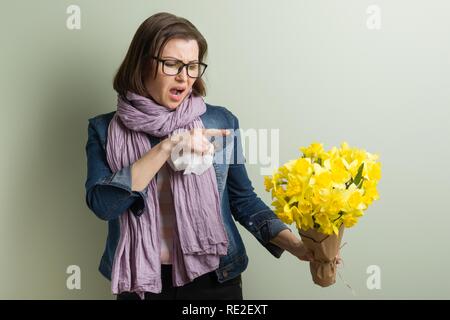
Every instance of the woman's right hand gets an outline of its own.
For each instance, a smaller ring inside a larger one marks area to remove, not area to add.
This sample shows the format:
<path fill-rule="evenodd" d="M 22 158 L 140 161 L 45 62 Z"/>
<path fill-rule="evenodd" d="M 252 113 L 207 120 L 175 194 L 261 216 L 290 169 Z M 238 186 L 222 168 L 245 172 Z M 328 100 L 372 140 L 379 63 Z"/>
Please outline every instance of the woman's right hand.
<path fill-rule="evenodd" d="M 208 137 L 215 136 L 227 136 L 230 134 L 230 130 L 224 129 L 216 129 L 194 128 L 194 129 L 175 134 L 167 138 L 163 142 L 163 149 L 169 153 L 171 153 L 177 145 L 177 148 L 202 155 L 208 153 L 212 147 L 212 143 L 208 139 Z"/>

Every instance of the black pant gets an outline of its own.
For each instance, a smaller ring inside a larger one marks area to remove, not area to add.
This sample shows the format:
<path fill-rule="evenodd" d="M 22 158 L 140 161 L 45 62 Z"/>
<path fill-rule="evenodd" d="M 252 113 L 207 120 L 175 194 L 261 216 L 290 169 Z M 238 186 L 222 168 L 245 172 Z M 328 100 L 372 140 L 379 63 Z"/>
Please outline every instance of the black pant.
<path fill-rule="evenodd" d="M 235 278 L 222 283 L 218 282 L 216 273 L 214 271 L 203 275 L 195 279 L 191 282 L 181 287 L 173 287 L 172 282 L 172 265 L 162 265 L 161 273 L 162 279 L 162 292 L 158 294 L 147 292 L 145 294 L 145 300 L 229 300 L 243 300 L 242 291 L 242 282 L 241 275 Z M 123 292 L 117 295 L 117 300 L 136 300 L 140 299 L 136 293 L 130 292 Z"/>

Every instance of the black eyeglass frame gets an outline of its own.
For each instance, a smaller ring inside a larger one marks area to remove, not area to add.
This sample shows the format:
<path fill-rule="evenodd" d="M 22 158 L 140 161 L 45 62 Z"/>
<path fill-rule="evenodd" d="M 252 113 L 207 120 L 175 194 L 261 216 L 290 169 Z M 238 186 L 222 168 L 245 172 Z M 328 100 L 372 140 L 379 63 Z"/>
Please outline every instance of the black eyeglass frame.
<path fill-rule="evenodd" d="M 195 77 L 191 76 L 189 73 L 189 68 L 187 68 L 187 75 L 191 78 L 198 79 L 196 78 L 201 78 L 205 71 L 208 66 L 208 65 L 202 62 L 194 62 L 184 63 L 183 61 L 176 59 L 163 59 L 153 56 L 152 58 L 162 63 L 162 70 L 164 74 L 171 76 L 175 76 L 181 73 L 181 72 L 185 66 L 189 67 L 189 65 L 196 64 L 203 66 L 203 70 L 201 74 L 199 76 Z M 165 62 L 167 61 L 176 61 L 180 63 L 181 63 L 181 65 L 178 70 L 179 71 L 175 74 L 170 74 L 166 73 L 164 68 L 165 66 Z"/>

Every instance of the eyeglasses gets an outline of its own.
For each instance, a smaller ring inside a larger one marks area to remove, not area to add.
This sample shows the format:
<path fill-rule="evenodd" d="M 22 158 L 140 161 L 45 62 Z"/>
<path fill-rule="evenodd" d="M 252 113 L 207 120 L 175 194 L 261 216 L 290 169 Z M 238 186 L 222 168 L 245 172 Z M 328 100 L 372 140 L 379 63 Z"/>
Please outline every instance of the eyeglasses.
<path fill-rule="evenodd" d="M 175 59 L 161 59 L 157 57 L 151 57 L 154 59 L 162 63 L 162 69 L 163 73 L 170 76 L 174 76 L 179 74 L 186 65 L 187 67 L 187 73 L 189 77 L 194 78 L 200 78 L 203 74 L 207 68 L 207 64 L 199 62 L 191 62 L 186 64 L 179 60 Z"/>

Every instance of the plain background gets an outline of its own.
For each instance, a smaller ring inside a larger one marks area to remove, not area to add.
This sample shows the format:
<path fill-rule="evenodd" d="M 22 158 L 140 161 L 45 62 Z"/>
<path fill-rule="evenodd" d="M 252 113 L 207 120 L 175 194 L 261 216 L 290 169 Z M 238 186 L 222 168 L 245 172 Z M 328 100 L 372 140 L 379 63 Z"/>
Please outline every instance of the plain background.
<path fill-rule="evenodd" d="M 162 0 L 134 1 L 33 1 L 1 1 L 0 20 L 0 52 L 1 126 L 2 145 L 0 190 L 1 212 L 0 235 L 0 299 L 112 299 L 109 283 L 96 271 L 106 240 L 107 225 L 90 212 L 84 201 L 86 166 L 87 118 L 116 109 L 116 95 L 112 88 L 112 79 L 139 24 L 155 12 L 166 11 L 188 18 L 202 33 L 209 43 L 206 102 L 224 106 L 238 116 L 242 128 L 280 129 L 280 163 L 299 156 L 298 148 L 317 140 L 329 148 L 345 140 L 353 145 L 381 155 L 382 177 L 379 187 L 380 199 L 370 207 L 358 225 L 345 233 L 346 246 L 341 251 L 346 265 L 340 271 L 343 278 L 355 291 L 355 297 L 340 278 L 331 288 L 319 288 L 312 283 L 308 265 L 285 253 L 279 260 L 274 258 L 244 229 L 239 226 L 251 261 L 243 275 L 245 299 L 340 299 L 450 298 L 449 263 L 449 160 L 450 41 L 450 3 L 444 0 L 424 1 L 399 0 L 295 1 L 282 0 L 172 1 Z M 258 163 L 247 166 L 256 191 L 267 204 L 272 203 L 269 194 L 265 193 Z M 68 30 L 66 9 L 71 3 L 81 7 L 81 30 Z M 81 269 L 81 290 L 68 290 L 66 267 L 77 264 Z M 378 5 L 381 9 L 381 30 L 371 30 L 366 27 L 368 5 Z M 367 268 L 372 265 L 380 266 L 381 290 L 369 290 L 366 284 Z"/>

